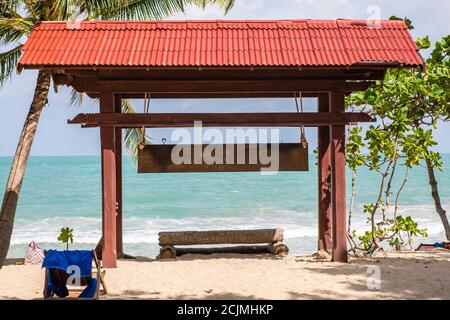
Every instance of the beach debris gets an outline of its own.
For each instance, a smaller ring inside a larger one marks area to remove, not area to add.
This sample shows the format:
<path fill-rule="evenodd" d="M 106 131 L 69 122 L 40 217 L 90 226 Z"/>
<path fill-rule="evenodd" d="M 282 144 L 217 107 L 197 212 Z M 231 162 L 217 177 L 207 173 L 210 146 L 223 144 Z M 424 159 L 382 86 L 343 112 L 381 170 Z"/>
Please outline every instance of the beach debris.
<path fill-rule="evenodd" d="M 426 244 L 422 243 L 417 247 L 416 251 L 423 251 L 432 250 L 438 248 L 442 249 L 446 249 L 450 250 L 450 242 L 436 242 L 432 244 Z"/>
<path fill-rule="evenodd" d="M 24 265 L 25 264 L 25 260 L 24 259 L 20 259 L 16 261 L 15 260 L 15 265 Z"/>
<path fill-rule="evenodd" d="M 331 257 L 330 253 L 323 249 L 319 249 L 314 255 L 314 258 L 318 260 L 330 260 L 331 258 Z"/>

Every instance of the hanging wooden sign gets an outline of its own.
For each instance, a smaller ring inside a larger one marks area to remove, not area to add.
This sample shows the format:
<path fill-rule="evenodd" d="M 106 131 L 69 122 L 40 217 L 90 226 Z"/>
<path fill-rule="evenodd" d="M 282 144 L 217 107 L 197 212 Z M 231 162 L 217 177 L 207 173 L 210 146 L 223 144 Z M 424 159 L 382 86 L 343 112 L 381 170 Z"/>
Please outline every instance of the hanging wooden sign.
<path fill-rule="evenodd" d="M 308 147 L 297 143 L 285 143 L 281 144 L 237 144 L 185 145 L 181 144 L 175 145 L 147 145 L 143 149 L 138 151 L 138 173 L 164 173 L 187 172 L 241 172 L 260 171 L 264 172 L 285 171 L 308 171 Z"/>

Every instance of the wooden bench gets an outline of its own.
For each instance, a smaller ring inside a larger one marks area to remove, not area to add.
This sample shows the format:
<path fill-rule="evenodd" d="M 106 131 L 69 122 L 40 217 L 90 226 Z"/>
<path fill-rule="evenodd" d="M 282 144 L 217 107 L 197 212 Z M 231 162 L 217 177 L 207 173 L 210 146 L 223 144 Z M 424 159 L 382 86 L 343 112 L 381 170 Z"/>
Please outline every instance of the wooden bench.
<path fill-rule="evenodd" d="M 204 231 L 159 232 L 159 237 L 160 253 L 156 259 L 171 259 L 186 254 L 202 254 L 225 253 L 254 254 L 268 253 L 275 255 L 280 255 L 287 254 L 289 249 L 283 242 L 283 229 L 260 229 L 258 230 L 228 230 Z M 215 244 L 239 244 L 239 246 L 215 247 L 179 247 L 179 246 L 202 245 L 213 245 Z"/>

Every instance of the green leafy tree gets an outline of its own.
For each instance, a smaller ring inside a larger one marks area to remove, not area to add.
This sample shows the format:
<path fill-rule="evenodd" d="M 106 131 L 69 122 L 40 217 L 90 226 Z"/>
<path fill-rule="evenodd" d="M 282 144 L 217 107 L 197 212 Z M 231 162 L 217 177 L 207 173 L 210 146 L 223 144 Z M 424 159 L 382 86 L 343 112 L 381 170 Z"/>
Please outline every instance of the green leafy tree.
<path fill-rule="evenodd" d="M 203 7 L 209 4 L 216 4 L 227 12 L 233 6 L 234 0 L 0 0 L 0 44 L 11 49 L 0 53 L 0 87 L 11 76 L 22 53 L 23 41 L 28 37 L 35 25 L 41 21 L 50 21 L 108 19 L 163 19 L 175 13 L 184 11 L 185 6 L 191 4 Z M 0 269 L 4 263 L 9 247 L 17 205 L 28 159 L 42 111 L 46 103 L 51 82 L 51 74 L 44 70 L 40 70 L 37 76 L 34 95 L 19 140 L 7 183 L 0 213 Z M 136 131 L 126 132 L 126 145 L 135 146 L 136 139 L 139 135 Z M 131 104 L 127 102 L 123 104 L 123 112 L 134 112 Z M 80 102 L 80 96 L 73 95 L 72 102 Z"/>
<path fill-rule="evenodd" d="M 450 114 L 450 36 L 449 34 L 436 43 L 429 56 L 425 61 L 425 66 L 426 74 L 419 70 L 403 70 L 400 80 L 401 85 L 393 89 L 391 93 L 398 97 L 399 103 L 404 104 L 408 104 L 409 108 L 408 116 L 411 120 L 420 137 L 420 146 L 424 154 L 431 192 L 434 202 L 436 211 L 440 218 L 443 225 L 447 239 L 450 241 L 450 226 L 446 212 L 441 203 L 441 198 L 439 193 L 438 184 L 435 174 L 435 170 L 442 170 L 441 154 L 431 149 L 436 143 L 433 139 L 433 131 L 440 121 L 445 122 L 449 120 Z M 416 41 L 418 48 L 422 50 L 431 48 L 431 44 L 427 36 Z M 410 28 L 414 28 L 410 22 Z M 398 19 L 395 16 L 391 19 Z M 393 82 L 392 76 L 390 81 Z"/>
<path fill-rule="evenodd" d="M 66 227 L 61 229 L 61 232 L 57 239 L 57 240 L 62 242 L 66 244 L 66 250 L 70 249 L 69 248 L 69 241 L 72 245 L 73 241 L 73 229 L 69 228 L 70 227 Z"/>
<path fill-rule="evenodd" d="M 432 135 L 438 121 L 447 121 L 449 116 L 450 86 L 449 51 L 450 37 L 448 36 L 437 42 L 430 56 L 425 62 L 426 73 L 421 69 L 403 69 L 389 70 L 384 80 L 362 93 L 357 93 L 350 96 L 347 102 L 354 108 L 363 110 L 380 119 L 380 125 L 370 126 L 365 135 L 364 139 L 360 136 L 361 130 L 351 129 L 347 144 L 347 164 L 354 173 L 363 165 L 380 174 L 379 192 L 374 202 L 363 206 L 372 229 L 359 237 L 365 250 L 371 252 L 379 249 L 381 241 L 388 240 L 390 245 L 398 249 L 406 244 L 411 244 L 411 237 L 426 235 L 425 230 L 419 229 L 411 217 L 397 216 L 397 212 L 399 197 L 406 183 L 411 168 L 425 162 L 436 210 L 444 226 L 447 238 L 450 239 L 450 229 L 445 211 L 441 205 L 434 170 L 443 170 L 440 154 L 430 149 L 437 144 Z M 399 165 L 405 168 L 401 184 L 396 194 L 393 204 L 391 197 L 394 179 L 398 174 L 397 169 Z M 429 38 L 425 37 L 416 41 L 418 49 L 428 49 L 430 45 Z M 355 241 L 355 232 L 349 230 L 349 239 L 354 249 L 358 247 Z M 392 219 L 388 216 L 389 208 L 394 204 Z M 368 147 L 368 154 L 362 154 L 362 147 Z M 402 233 L 406 234 L 407 241 L 403 241 Z M 354 194 L 352 194 L 352 204 L 354 200 Z"/>
<path fill-rule="evenodd" d="M 425 230 L 419 229 L 411 217 L 404 217 L 397 215 L 399 199 L 408 178 L 410 170 L 413 166 L 417 166 L 424 159 L 424 155 L 419 146 L 421 136 L 416 130 L 410 131 L 410 121 L 403 112 L 406 110 L 395 111 L 395 116 L 389 112 L 382 119 L 381 124 L 369 126 L 363 139 L 361 127 L 354 127 L 350 128 L 347 142 L 346 155 L 347 164 L 352 171 L 352 191 L 349 211 L 348 236 L 351 246 L 351 250 L 368 253 L 372 253 L 380 249 L 382 241 L 386 241 L 397 249 L 411 243 L 409 239 L 415 236 L 425 234 Z M 379 174 L 379 181 L 376 196 L 373 202 L 364 205 L 363 211 L 367 216 L 367 220 L 371 229 L 358 237 L 355 230 L 351 230 L 351 222 L 353 206 L 356 197 L 355 186 L 355 177 L 357 171 L 362 165 Z M 398 170 L 399 165 L 404 168 L 400 186 L 394 191 L 393 180 L 399 175 Z M 358 105 L 364 99 L 354 94 L 349 101 Z M 403 241 L 402 233 L 410 236 L 406 237 L 408 241 Z M 364 148 L 368 149 L 368 153 L 363 153 Z M 394 199 L 390 199 L 392 194 L 396 194 Z M 411 221 L 413 222 L 406 225 L 405 221 Z"/>

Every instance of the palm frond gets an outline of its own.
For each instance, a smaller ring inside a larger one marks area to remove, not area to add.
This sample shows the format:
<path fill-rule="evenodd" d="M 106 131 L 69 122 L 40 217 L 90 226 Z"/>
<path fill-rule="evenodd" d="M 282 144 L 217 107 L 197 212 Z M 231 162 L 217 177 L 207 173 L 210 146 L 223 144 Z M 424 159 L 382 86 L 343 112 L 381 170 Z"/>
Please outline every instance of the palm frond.
<path fill-rule="evenodd" d="M 105 12 L 114 8 L 118 7 L 122 5 L 122 3 L 129 2 L 132 0 L 78 0 L 79 4 L 80 7 L 82 12 L 88 12 L 91 14 Z"/>
<path fill-rule="evenodd" d="M 39 12 L 46 13 L 40 19 L 47 20 L 72 20 L 76 19 L 76 13 L 78 10 L 78 6 L 75 6 L 74 1 L 70 0 L 59 0 L 55 1 L 40 1 L 46 3 L 46 5 L 39 8 Z"/>
<path fill-rule="evenodd" d="M 204 8 L 209 5 L 215 5 L 224 10 L 225 14 L 229 12 L 235 4 L 235 0 L 188 0 L 187 3 L 195 5 Z"/>
<path fill-rule="evenodd" d="M 117 0 L 107 1 L 106 5 L 104 0 L 93 1 L 95 0 L 87 0 L 84 2 L 89 3 L 90 12 L 93 9 L 92 14 L 104 19 L 131 20 L 158 20 L 163 19 L 173 14 L 184 10 L 183 4 L 183 0 Z"/>
<path fill-rule="evenodd" d="M 168 17 L 176 13 L 184 12 L 185 6 L 188 5 L 195 5 L 203 8 L 210 4 L 215 4 L 222 8 L 227 12 L 231 9 L 234 4 L 234 0 L 111 0 L 107 1 L 103 0 L 82 0 L 85 10 L 88 11 L 91 18 L 113 19 L 124 20 L 160 20 Z"/>
<path fill-rule="evenodd" d="M 80 0 L 48 0 L 44 1 L 28 0 L 23 0 L 24 5 L 27 12 L 31 16 L 38 21 L 56 21 L 73 20 L 77 18 L 79 14 L 80 10 Z"/>
<path fill-rule="evenodd" d="M 16 67 L 18 61 L 22 53 L 22 49 L 23 45 L 19 45 L 14 48 L 8 51 L 1 53 L 0 54 L 0 86 L 2 86 L 7 79 L 11 76 Z"/>
<path fill-rule="evenodd" d="M 142 136 L 142 128 L 125 128 L 124 142 L 125 148 L 135 163 L 137 162 L 138 149 L 141 142 Z M 81 106 L 83 101 L 84 95 L 72 89 L 71 93 L 70 102 L 69 106 Z M 122 102 L 122 113 L 136 113 L 136 111 L 129 100 L 123 99 Z M 145 138 L 145 144 L 151 144 L 151 138 L 146 135 Z"/>
<path fill-rule="evenodd" d="M 69 106 L 73 107 L 73 106 L 77 107 L 81 106 L 83 102 L 84 94 L 76 91 L 76 90 L 72 88 L 71 90 L 70 97 Z"/>
<path fill-rule="evenodd" d="M 28 14 L 35 18 L 38 21 L 62 20 L 66 20 L 64 16 L 60 14 L 61 5 L 57 1 L 53 0 L 46 1 L 24 0 L 25 7 Z"/>
<path fill-rule="evenodd" d="M 122 11 L 122 8 L 127 6 L 127 3 L 136 2 L 133 0 L 79 0 L 81 12 L 87 15 L 87 20 L 100 19 L 113 19 L 118 16 L 118 12 Z"/>
<path fill-rule="evenodd" d="M 135 163 L 137 162 L 137 160 L 139 145 L 141 143 L 142 135 L 142 128 L 125 128 L 124 142 L 125 148 Z M 129 100 L 124 99 L 122 102 L 122 113 L 136 113 L 136 111 Z M 150 144 L 152 139 L 145 134 L 145 144 Z"/>
<path fill-rule="evenodd" d="M 24 36 L 30 34 L 35 24 L 33 20 L 28 18 L 8 18 L 0 17 L 0 41 L 4 43 L 10 42 L 17 41 Z"/>
<path fill-rule="evenodd" d="M 24 9 L 25 9 L 27 13 L 38 21 L 41 20 L 50 20 L 45 18 L 48 14 L 49 8 L 48 10 L 49 5 L 49 2 L 41 1 L 27 0 L 23 0 L 24 5 Z"/>
<path fill-rule="evenodd" d="M 19 13 L 18 13 L 22 4 L 22 0 L 0 0 L 0 17 L 17 17 L 17 18 L 21 17 Z"/>

